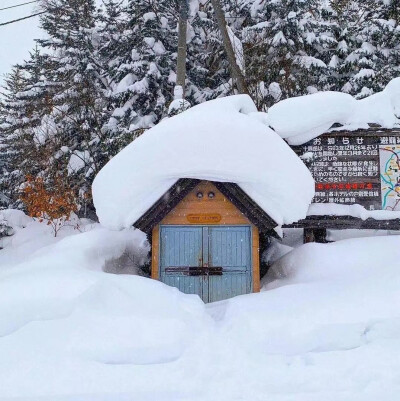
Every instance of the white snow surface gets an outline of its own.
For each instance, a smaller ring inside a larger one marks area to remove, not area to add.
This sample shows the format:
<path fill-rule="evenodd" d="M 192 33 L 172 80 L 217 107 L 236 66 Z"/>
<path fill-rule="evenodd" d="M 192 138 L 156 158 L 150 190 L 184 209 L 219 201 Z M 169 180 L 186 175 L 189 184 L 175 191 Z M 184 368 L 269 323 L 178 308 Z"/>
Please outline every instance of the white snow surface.
<path fill-rule="evenodd" d="M 3 210 L 0 210 L 0 219 L 8 223 L 6 224 L 14 228 L 23 228 L 33 221 L 33 219 L 28 216 L 23 212 L 19 210 L 11 209 L 7 209 Z"/>
<path fill-rule="evenodd" d="M 400 211 L 378 210 L 368 210 L 361 205 L 357 204 L 348 205 L 333 203 L 315 203 L 310 205 L 307 215 L 312 216 L 350 216 L 358 218 L 365 220 L 369 218 L 372 218 L 376 220 L 383 220 L 400 219 Z"/>
<path fill-rule="evenodd" d="M 119 229 L 130 226 L 148 210 L 179 178 L 194 178 L 215 181 L 236 183 L 262 208 L 279 224 L 288 223 L 304 218 L 314 193 L 314 181 L 307 168 L 284 141 L 258 118 L 256 107 L 248 95 L 237 95 L 207 102 L 194 107 L 174 117 L 165 120 L 145 133 L 129 145 L 110 161 L 99 173 L 95 179 L 92 188 L 95 207 L 101 223 L 111 229 Z"/>
<path fill-rule="evenodd" d="M 337 92 L 321 92 L 280 101 L 269 109 L 266 122 L 271 128 L 292 145 L 300 145 L 328 131 L 336 123 L 344 125 L 336 130 L 354 130 L 362 128 L 368 128 L 370 123 L 378 124 L 384 128 L 392 128 L 400 126 L 400 78 L 396 78 L 389 82 L 384 90 L 361 100 L 357 100 L 348 94 Z"/>
<path fill-rule="evenodd" d="M 133 275 L 112 275 L 101 271 L 105 261 L 118 256 L 129 242 L 135 240 L 138 247 L 144 236 L 138 230 L 109 231 L 96 225 L 85 226 L 86 232 L 64 231 L 60 239 L 54 239 L 47 225 L 32 222 L 24 228 L 18 228 L 13 240 L 0 254 L 0 399 L 71 401 L 216 401 L 321 401 L 397 401 L 400 388 L 399 374 L 400 368 L 400 272 L 397 262 L 400 258 L 400 237 L 386 237 L 346 240 L 331 244 L 307 244 L 288 253 L 274 264 L 260 294 L 252 294 L 205 306 L 197 296 L 186 295 L 157 281 Z"/>

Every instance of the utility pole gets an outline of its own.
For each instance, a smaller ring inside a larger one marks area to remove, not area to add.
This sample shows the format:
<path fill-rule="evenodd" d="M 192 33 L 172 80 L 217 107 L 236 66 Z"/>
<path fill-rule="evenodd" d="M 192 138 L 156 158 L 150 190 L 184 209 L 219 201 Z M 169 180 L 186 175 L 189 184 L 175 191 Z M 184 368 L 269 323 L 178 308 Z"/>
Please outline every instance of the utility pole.
<path fill-rule="evenodd" d="M 176 86 L 174 92 L 174 99 L 185 99 L 185 90 L 186 68 L 187 42 L 187 31 L 188 9 L 188 5 L 187 0 L 180 0 L 180 12 L 179 16 L 178 39 L 177 71 Z"/>
<path fill-rule="evenodd" d="M 236 57 L 228 31 L 225 16 L 223 11 L 219 0 L 211 0 L 215 13 L 219 29 L 221 33 L 225 50 L 231 69 L 232 77 L 236 82 L 237 88 L 240 94 L 249 94 L 245 79 L 241 70 L 237 63 Z"/>

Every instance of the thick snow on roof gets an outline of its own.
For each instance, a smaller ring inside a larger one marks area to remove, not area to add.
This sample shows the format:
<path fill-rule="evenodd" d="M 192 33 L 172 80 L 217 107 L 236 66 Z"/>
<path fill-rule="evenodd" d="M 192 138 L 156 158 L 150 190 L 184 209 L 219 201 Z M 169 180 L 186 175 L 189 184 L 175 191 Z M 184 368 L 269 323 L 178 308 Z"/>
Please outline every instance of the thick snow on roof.
<path fill-rule="evenodd" d="M 145 133 L 129 145 L 108 163 L 98 174 L 93 184 L 93 197 L 98 216 L 103 225 L 112 229 L 119 229 L 133 225 L 179 178 L 194 178 L 215 181 L 236 183 L 279 224 L 288 223 L 304 218 L 314 193 L 314 182 L 308 170 L 303 163 L 280 137 L 255 117 L 257 109 L 248 95 L 238 95 L 206 102 L 162 122 Z"/>
<path fill-rule="evenodd" d="M 385 128 L 399 127 L 400 123 L 398 116 L 400 116 L 400 78 L 394 78 L 383 91 L 370 96 L 364 99 L 358 100 L 347 94 L 338 92 L 319 92 L 314 94 L 283 100 L 270 108 L 266 119 L 268 123 L 281 137 L 286 139 L 292 145 L 300 145 L 326 132 L 336 123 L 344 125 L 338 129 L 354 130 L 361 128 L 368 128 L 370 123 L 379 125 Z"/>

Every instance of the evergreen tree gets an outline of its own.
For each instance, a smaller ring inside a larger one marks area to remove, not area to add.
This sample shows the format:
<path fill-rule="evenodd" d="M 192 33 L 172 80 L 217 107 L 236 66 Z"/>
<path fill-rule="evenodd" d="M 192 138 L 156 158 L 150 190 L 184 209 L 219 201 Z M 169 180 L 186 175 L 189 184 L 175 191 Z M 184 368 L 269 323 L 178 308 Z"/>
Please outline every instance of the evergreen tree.
<path fill-rule="evenodd" d="M 49 126 L 45 122 L 44 116 L 51 111 L 51 94 L 53 89 L 47 80 L 46 76 L 49 66 L 47 56 L 41 56 L 37 48 L 30 55 L 29 59 L 21 65 L 17 65 L 8 76 L 5 82 L 5 95 L 3 123 L 0 128 L 5 154 L 3 184 L 6 194 L 12 202 L 13 207 L 19 206 L 19 189 L 29 175 L 38 174 L 48 161 L 44 159 L 42 152 L 43 146 Z"/>
<path fill-rule="evenodd" d="M 9 226 L 7 221 L 5 219 L 4 220 L 0 214 L 0 239 L 4 237 L 10 236 L 14 234 L 14 230 Z M 0 247 L 0 251 L 2 249 L 1 245 Z"/>
<path fill-rule="evenodd" d="M 0 209 L 8 208 L 9 204 L 9 200 L 6 195 L 6 190 L 5 185 L 6 181 L 7 169 L 6 165 L 7 161 L 7 153 L 5 141 L 5 136 L 4 131 L 6 120 L 6 114 L 4 102 L 0 99 Z"/>
<path fill-rule="evenodd" d="M 28 60 L 12 70 L 5 82 L 4 95 L 0 103 L 0 207 L 19 207 L 19 193 L 28 176 L 42 177 L 48 186 L 60 179 L 77 192 L 81 216 L 91 212 L 90 188 L 94 176 L 109 159 L 143 132 L 164 118 L 173 99 L 176 80 L 178 25 L 180 0 L 103 0 L 100 8 L 96 9 L 95 0 L 40 0 L 43 11 L 41 25 L 46 34 Z M 258 108 L 264 110 L 281 99 L 327 89 L 344 91 L 360 97 L 382 90 L 389 80 L 400 74 L 400 0 L 219 0 L 224 9 L 229 34 L 237 59 Z M 189 0 L 185 97 L 185 107 L 235 93 L 231 72 L 212 5 L 209 0 Z"/>
<path fill-rule="evenodd" d="M 191 11 L 188 22 L 189 26 L 187 65 L 187 82 L 186 99 L 193 105 L 215 98 L 232 94 L 232 88 L 231 75 L 229 67 L 218 26 L 215 20 L 214 11 L 210 3 L 205 1 L 194 0 L 191 4 Z"/>
<path fill-rule="evenodd" d="M 113 54 L 113 49 L 118 49 L 108 63 L 113 90 L 110 99 L 114 112 L 106 127 L 109 132 L 109 139 L 115 146 L 111 147 L 116 153 L 123 146 L 145 130 L 156 124 L 167 115 L 168 107 L 172 101 L 176 77 L 177 39 L 179 12 L 179 0 L 164 0 L 155 2 L 154 0 L 131 0 L 124 10 L 122 5 L 107 7 L 106 18 L 102 35 L 107 36 L 110 29 L 119 33 L 105 40 L 104 54 Z M 192 106 L 204 101 L 231 93 L 230 73 L 217 25 L 213 18 L 213 10 L 208 2 L 201 0 L 191 0 L 189 4 L 187 47 L 187 70 L 185 98 Z"/>
<path fill-rule="evenodd" d="M 131 140 L 137 136 L 146 129 L 158 123 L 166 114 L 169 103 L 173 100 L 174 72 L 176 64 L 177 38 L 176 28 L 178 19 L 178 9 L 176 0 L 164 0 L 160 1 L 148 0 L 130 0 L 126 8 L 127 21 L 126 27 L 119 40 L 119 54 L 111 63 L 110 75 L 114 83 L 112 97 L 115 109 L 111 118 L 107 125 L 108 129 L 120 136 L 128 136 Z M 111 41 L 110 46 L 115 46 Z"/>
<path fill-rule="evenodd" d="M 106 134 L 102 128 L 108 117 L 105 99 L 105 93 L 109 88 L 107 80 L 104 76 L 102 63 L 99 54 L 96 32 L 96 12 L 94 0 L 45 0 L 42 5 L 45 11 L 40 24 L 49 37 L 38 41 L 45 50 L 49 52 L 53 65 L 51 73 L 51 81 L 57 83 L 57 89 L 51 100 L 52 111 L 48 118 L 53 122 L 54 132 L 52 137 L 48 139 L 48 148 L 51 153 L 50 164 L 45 174 L 50 181 L 55 175 L 68 173 L 69 184 L 78 191 L 81 209 L 80 213 L 85 216 L 93 210 L 90 193 L 91 183 L 95 175 L 109 158 L 103 146 Z"/>
<path fill-rule="evenodd" d="M 255 0 L 250 9 L 255 24 L 247 28 L 244 33 L 244 39 L 247 43 L 246 50 L 246 71 L 252 82 L 252 91 L 262 99 L 258 102 L 261 107 L 269 106 L 280 100 L 288 97 L 306 94 L 325 87 L 325 78 L 327 74 L 327 63 L 330 51 L 335 42 L 330 22 L 323 20 L 321 4 L 316 0 Z"/>
<path fill-rule="evenodd" d="M 131 36 L 132 32 L 129 27 L 128 9 L 124 1 L 118 0 L 105 0 L 101 8 L 98 12 L 98 17 L 99 23 L 97 31 L 99 46 L 99 54 L 102 64 L 103 74 L 108 83 L 108 88 L 105 93 L 107 108 L 110 118 L 106 120 L 103 127 L 103 131 L 107 133 L 105 140 L 102 145 L 108 151 L 110 158 L 117 153 L 131 141 L 133 137 L 129 130 L 131 123 L 129 110 L 125 109 L 126 114 L 119 112 L 126 102 L 126 96 L 118 90 L 118 85 L 126 75 L 127 64 L 126 63 L 129 58 L 130 48 L 129 44 L 132 40 Z"/>
<path fill-rule="evenodd" d="M 400 71 L 400 37 L 399 14 L 400 1 L 396 0 L 368 0 L 358 1 L 332 0 L 332 6 L 335 11 L 338 24 L 337 38 L 338 44 L 334 58 L 331 63 L 333 70 L 332 89 L 346 92 L 359 97 L 364 97 L 383 89 L 390 80 L 399 75 Z"/>
<path fill-rule="evenodd" d="M 18 165 L 13 163 L 18 157 L 18 153 L 12 146 L 19 133 L 12 128 L 15 123 L 19 124 L 19 114 L 17 109 L 12 107 L 17 101 L 17 94 L 24 89 L 25 81 L 20 66 L 15 66 L 10 73 L 5 76 L 3 88 L 3 95 L 4 99 L 1 103 L 1 112 L 0 116 L 1 120 L 0 129 L 0 146 L 1 157 L 2 173 L 0 177 L 0 192 L 3 196 L 16 201 L 18 198 L 18 184 L 20 176 L 19 171 L 13 169 Z M 14 206 L 10 200 L 7 206 Z"/>

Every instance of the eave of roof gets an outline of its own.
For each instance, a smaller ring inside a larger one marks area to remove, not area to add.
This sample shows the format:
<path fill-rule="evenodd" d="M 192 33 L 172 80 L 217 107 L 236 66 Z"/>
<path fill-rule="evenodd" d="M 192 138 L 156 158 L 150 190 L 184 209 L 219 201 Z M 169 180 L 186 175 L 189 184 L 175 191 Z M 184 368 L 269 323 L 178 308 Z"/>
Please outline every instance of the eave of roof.
<path fill-rule="evenodd" d="M 179 180 L 144 214 L 132 225 L 149 235 L 153 228 L 161 222 L 166 215 L 172 211 L 185 196 L 199 184 L 201 180 L 197 179 L 190 179 L 187 178 Z M 232 183 L 217 182 L 213 182 L 217 189 L 233 203 L 249 220 L 253 224 L 259 228 L 260 232 L 271 232 L 276 233 L 272 230 L 279 225 L 236 184 Z"/>

